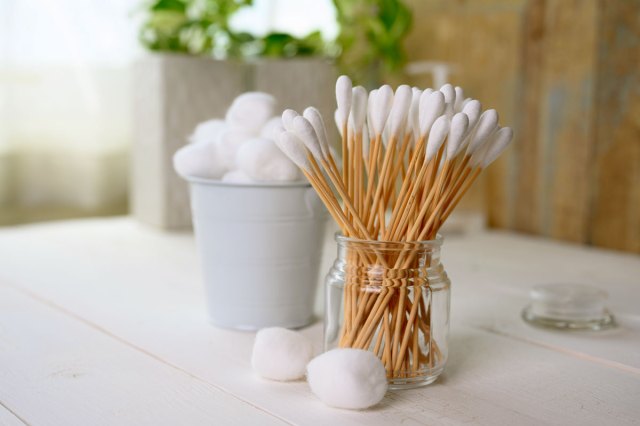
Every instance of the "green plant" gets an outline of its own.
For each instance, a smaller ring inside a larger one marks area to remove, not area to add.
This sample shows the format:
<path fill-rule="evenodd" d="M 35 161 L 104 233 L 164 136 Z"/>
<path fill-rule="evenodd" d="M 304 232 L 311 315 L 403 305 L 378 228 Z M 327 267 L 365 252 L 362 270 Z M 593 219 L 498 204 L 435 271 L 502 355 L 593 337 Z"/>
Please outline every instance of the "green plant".
<path fill-rule="evenodd" d="M 410 9 L 400 0 L 333 0 L 336 8 L 340 32 L 337 39 L 337 43 L 341 48 L 341 52 L 338 58 L 342 70 L 359 82 L 370 85 L 376 85 L 382 74 L 398 72 L 406 62 L 406 54 L 402 45 L 403 40 L 410 30 L 412 22 L 412 15 Z"/>
<path fill-rule="evenodd" d="M 355 81 L 369 85 L 377 83 L 382 73 L 397 72 L 407 59 L 401 43 L 411 26 L 411 13 L 402 0 L 332 0 L 336 8 L 340 32 L 336 40 L 328 43 L 323 40 L 319 31 L 313 32 L 301 39 L 285 33 L 270 33 L 263 37 L 257 37 L 251 34 L 234 32 L 229 28 L 229 19 L 239 9 L 252 4 L 254 0 L 150 0 L 142 4 L 147 15 L 139 34 L 140 42 L 150 50 L 157 51 L 177 52 L 198 55 L 211 55 L 218 58 L 324 56 L 337 58 L 342 72 L 350 75 Z"/>
<path fill-rule="evenodd" d="M 247 33 L 236 33 L 229 28 L 229 18 L 239 9 L 252 4 L 252 0 L 153 0 L 143 4 L 147 16 L 140 30 L 139 39 L 144 46 L 151 50 L 185 53 L 197 55 L 212 55 L 219 58 L 260 56 L 277 57 L 286 57 L 324 54 L 325 44 L 319 32 L 313 32 L 302 38 L 283 33 L 271 33 L 263 37 L 256 37 Z"/>
<path fill-rule="evenodd" d="M 252 4 L 252 0 L 154 0 L 143 3 L 143 7 L 147 12 L 147 17 L 141 28 L 139 35 L 141 43 L 151 50 L 189 53 L 194 54 L 214 53 L 218 50 L 222 51 L 230 48 L 233 38 L 228 26 L 229 17 L 241 7 Z"/>

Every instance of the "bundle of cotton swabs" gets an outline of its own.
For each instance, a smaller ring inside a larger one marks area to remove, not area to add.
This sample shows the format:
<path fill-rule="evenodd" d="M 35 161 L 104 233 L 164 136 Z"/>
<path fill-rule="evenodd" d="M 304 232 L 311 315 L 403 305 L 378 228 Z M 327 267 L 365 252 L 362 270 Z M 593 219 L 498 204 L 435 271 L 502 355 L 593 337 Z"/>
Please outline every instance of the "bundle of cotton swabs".
<path fill-rule="evenodd" d="M 340 169 L 329 146 L 323 118 L 316 108 L 308 107 L 301 116 L 291 109 L 282 113 L 284 131 L 277 144 L 301 169 L 320 196 L 345 235 L 370 240 L 393 241 L 418 241 L 432 238 L 479 174 L 502 153 L 512 139 L 512 129 L 498 126 L 498 114 L 493 108 L 482 112 L 480 101 L 463 97 L 462 89 L 446 84 L 439 90 L 422 90 L 404 85 L 398 87 L 395 94 L 390 86 L 385 85 L 368 93 L 362 86 L 353 87 L 348 77 L 340 76 L 336 84 L 337 109 L 335 118 L 342 137 L 342 165 Z"/>
<path fill-rule="evenodd" d="M 342 155 L 339 161 L 330 148 L 323 119 L 317 109 L 310 107 L 301 115 L 291 109 L 282 113 L 283 130 L 277 144 L 300 168 L 323 201 L 345 236 L 367 241 L 390 242 L 413 242 L 434 239 L 438 231 L 480 173 L 499 156 L 512 140 L 513 132 L 509 127 L 499 127 L 497 113 L 493 108 L 483 111 L 479 100 L 465 98 L 461 88 L 446 84 L 438 90 L 412 88 L 406 85 L 399 86 L 395 92 L 387 84 L 368 93 L 362 86 L 353 87 L 349 77 L 341 76 L 336 83 L 337 108 L 335 120 L 342 138 Z M 349 347 L 370 348 L 374 335 L 381 336 L 386 306 L 399 306 L 393 299 L 399 297 L 408 298 L 401 306 L 411 306 L 410 296 L 389 289 L 372 296 L 370 292 L 345 296 L 358 297 L 345 305 L 345 324 L 340 344 Z M 401 338 L 411 333 L 409 321 L 400 322 L 402 330 L 386 330 L 394 335 L 393 349 L 389 355 L 376 344 L 390 375 L 403 374 L 411 363 Z M 355 254 L 350 258 L 359 264 L 395 268 L 409 267 L 413 258 L 409 256 L 390 257 L 383 253 Z M 415 326 L 428 331 L 428 325 L 418 323 L 429 310 L 426 306 L 417 316 Z"/>

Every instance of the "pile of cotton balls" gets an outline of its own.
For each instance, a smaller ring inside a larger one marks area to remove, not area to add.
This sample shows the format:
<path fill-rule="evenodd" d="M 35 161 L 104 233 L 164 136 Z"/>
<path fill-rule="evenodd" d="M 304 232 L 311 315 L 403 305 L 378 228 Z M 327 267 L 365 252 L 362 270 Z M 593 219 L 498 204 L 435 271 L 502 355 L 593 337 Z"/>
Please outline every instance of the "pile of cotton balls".
<path fill-rule="evenodd" d="M 252 354 L 252 365 L 255 372 L 263 378 L 280 381 L 298 380 L 306 376 L 312 392 L 326 404 L 333 407 L 351 409 L 366 409 L 380 402 L 384 396 L 388 387 L 385 368 L 380 360 L 371 352 L 358 349 L 335 349 L 313 358 L 313 346 L 310 340 L 302 334 L 285 328 L 274 327 L 261 330 L 257 333 Z"/>
<path fill-rule="evenodd" d="M 295 181 L 303 178 L 298 168 L 275 144 L 275 139 L 283 130 L 280 117 L 275 115 L 277 103 L 273 96 L 260 92 L 247 92 L 237 97 L 228 109 L 224 120 L 214 119 L 199 124 L 190 137 L 190 143 L 177 151 L 173 158 L 174 167 L 177 173 L 183 177 L 199 177 L 237 183 Z"/>

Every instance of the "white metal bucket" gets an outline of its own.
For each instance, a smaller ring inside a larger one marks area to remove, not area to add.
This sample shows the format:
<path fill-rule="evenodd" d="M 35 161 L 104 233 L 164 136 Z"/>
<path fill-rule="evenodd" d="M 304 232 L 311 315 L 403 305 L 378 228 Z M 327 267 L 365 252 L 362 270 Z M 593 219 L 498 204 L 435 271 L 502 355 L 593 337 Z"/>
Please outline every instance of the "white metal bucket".
<path fill-rule="evenodd" d="M 311 323 L 327 213 L 323 205 L 310 185 L 302 182 L 275 184 L 236 184 L 187 176 L 190 186 L 192 216 L 200 258 L 203 268 L 210 320 L 216 326 L 250 330 L 273 326 L 300 327 Z"/>

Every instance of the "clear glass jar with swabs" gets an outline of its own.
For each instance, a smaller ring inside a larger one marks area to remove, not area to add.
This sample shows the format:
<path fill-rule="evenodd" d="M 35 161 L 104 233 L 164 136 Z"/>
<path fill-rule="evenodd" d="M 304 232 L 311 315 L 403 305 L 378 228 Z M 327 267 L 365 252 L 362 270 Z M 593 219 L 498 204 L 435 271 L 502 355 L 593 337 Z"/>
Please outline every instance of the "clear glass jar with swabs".
<path fill-rule="evenodd" d="M 391 389 L 409 388 L 431 384 L 443 371 L 447 360 L 448 352 L 450 297 L 450 281 L 440 261 L 440 249 L 443 240 L 439 235 L 435 240 L 414 242 L 393 242 L 361 240 L 336 235 L 338 251 L 336 259 L 326 278 L 326 299 L 324 341 L 325 350 L 339 347 L 365 349 L 374 352 L 381 360 L 385 366 Z"/>

